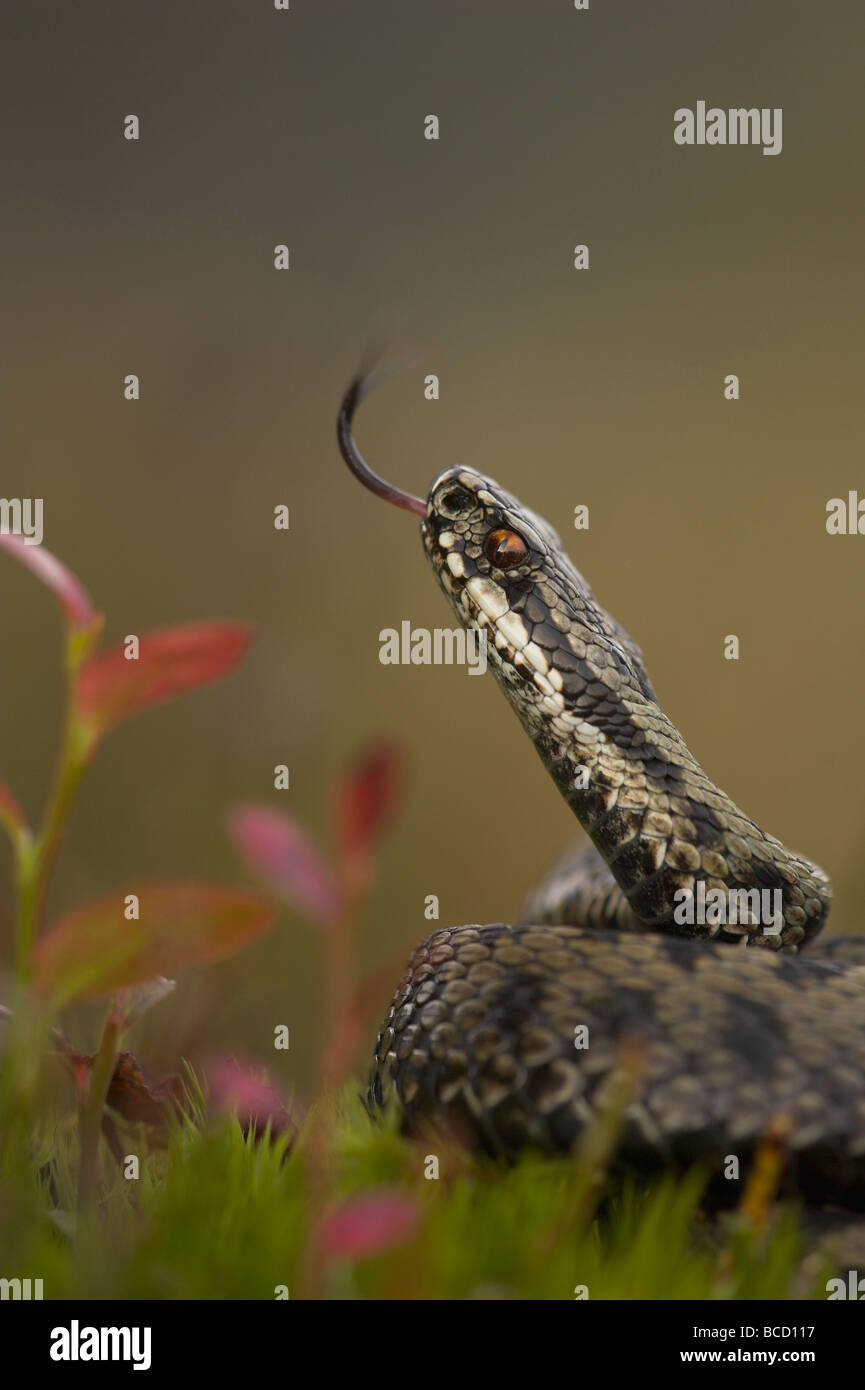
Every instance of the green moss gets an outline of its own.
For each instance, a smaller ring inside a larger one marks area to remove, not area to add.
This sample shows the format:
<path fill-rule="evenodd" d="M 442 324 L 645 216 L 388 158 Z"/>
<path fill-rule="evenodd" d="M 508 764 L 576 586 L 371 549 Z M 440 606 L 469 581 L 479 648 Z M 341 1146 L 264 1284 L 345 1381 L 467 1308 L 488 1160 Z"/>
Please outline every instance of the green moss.
<path fill-rule="evenodd" d="M 23 1169 L 2 1194 L 4 1272 L 43 1278 L 46 1297 L 185 1299 L 272 1299 L 283 1284 L 294 1299 L 310 1292 L 333 1298 L 457 1298 L 573 1299 L 580 1286 L 594 1299 L 767 1298 L 825 1296 L 825 1274 L 821 1269 L 802 1287 L 800 1238 L 795 1211 L 778 1208 L 768 1232 L 758 1235 L 734 1221 L 714 1222 L 701 1212 L 702 1177 L 698 1173 L 642 1185 L 628 1179 L 599 1194 L 578 1161 L 550 1161 L 531 1155 L 507 1168 L 442 1148 L 438 1180 L 423 1176 L 434 1140 L 418 1146 L 402 1138 L 392 1126 L 372 1127 L 353 1093 L 346 1092 L 326 1120 L 330 1140 L 318 1150 L 307 1136 L 291 1148 L 285 1139 L 247 1139 L 233 1119 L 206 1124 L 200 1106 L 191 1121 L 173 1128 L 163 1148 L 150 1147 L 144 1131 L 125 1131 L 123 1151 L 140 1156 L 140 1177 L 129 1182 L 103 1150 L 104 1182 L 98 1207 L 79 1223 L 73 1214 L 77 1152 L 74 1125 L 58 1126 L 38 1138 L 37 1165 Z M 324 1261 L 306 1245 L 312 1203 L 324 1210 L 354 1193 L 384 1186 L 410 1192 L 421 1207 L 418 1225 L 398 1247 L 374 1258 Z"/>

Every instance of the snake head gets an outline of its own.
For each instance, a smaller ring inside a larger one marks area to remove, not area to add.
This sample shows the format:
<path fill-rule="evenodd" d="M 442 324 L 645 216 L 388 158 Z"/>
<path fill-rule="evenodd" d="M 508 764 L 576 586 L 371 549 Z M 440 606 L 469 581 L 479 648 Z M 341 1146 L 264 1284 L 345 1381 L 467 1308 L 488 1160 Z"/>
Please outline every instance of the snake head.
<path fill-rule="evenodd" d="M 602 610 L 587 583 L 569 559 L 554 528 L 493 480 L 473 470 L 457 467 L 441 473 L 430 489 L 421 529 L 424 546 L 440 584 L 463 624 L 486 633 L 493 669 L 512 691 L 522 686 L 523 701 L 540 708 L 536 714 L 557 717 L 584 697 L 588 686 L 597 687 L 595 701 L 586 701 L 586 712 L 631 689 L 638 699 L 654 699 L 638 647 Z"/>
<path fill-rule="evenodd" d="M 443 472 L 431 485 L 421 529 L 423 543 L 436 576 L 463 624 L 486 633 L 496 668 L 504 664 L 533 682 L 543 696 L 561 709 L 561 686 L 550 658 L 553 649 L 562 647 L 563 634 L 577 616 L 569 603 L 568 624 L 554 625 L 554 615 L 565 598 L 553 558 L 561 552 L 561 542 L 549 526 L 484 474 L 456 466 Z"/>

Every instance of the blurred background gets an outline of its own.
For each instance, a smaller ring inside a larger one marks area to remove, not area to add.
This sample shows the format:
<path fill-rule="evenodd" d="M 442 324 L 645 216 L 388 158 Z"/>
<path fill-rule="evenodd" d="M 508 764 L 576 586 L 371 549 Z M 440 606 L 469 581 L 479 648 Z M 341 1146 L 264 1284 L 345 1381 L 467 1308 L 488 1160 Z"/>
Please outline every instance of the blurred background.
<path fill-rule="evenodd" d="M 0 179 L 4 205 L 0 278 L 0 451 L 3 495 L 45 498 L 45 543 L 79 575 L 108 616 L 108 639 L 196 618 L 237 617 L 255 625 L 253 652 L 233 678 L 133 720 L 113 734 L 85 780 L 57 870 L 50 913 L 148 876 L 248 881 L 224 831 L 230 807 L 259 800 L 295 813 L 327 845 L 333 779 L 364 743 L 383 733 L 402 741 L 410 759 L 410 787 L 361 922 L 363 962 L 370 970 L 427 934 L 423 897 L 439 894 L 442 924 L 513 918 L 525 890 L 576 829 L 493 681 L 453 668 L 380 666 L 378 635 L 382 627 L 450 625 L 450 612 L 427 567 L 413 518 L 377 502 L 347 475 L 333 441 L 339 395 L 371 345 L 416 364 L 377 391 L 359 415 L 357 440 L 373 466 L 401 487 L 423 493 L 438 470 L 459 462 L 490 473 L 556 526 L 600 600 L 639 642 L 663 704 L 708 772 L 764 827 L 825 867 L 835 883 L 834 931 L 858 928 L 865 894 L 862 583 L 865 539 L 826 535 L 826 500 L 862 490 L 863 236 L 863 12 L 799 0 L 594 3 L 582 14 L 566 0 L 294 1 L 285 13 L 263 0 L 54 4 L 7 0 L 0 18 Z M 321 1043 L 315 930 L 286 909 L 274 934 L 231 961 L 189 977 L 144 1025 L 135 1046 L 167 1069 L 214 1052 L 260 1055 L 286 1084 L 307 1085 Z M 0 554 L 0 772 L 35 819 L 50 779 L 60 711 L 59 619 L 50 595 Z M 676 148 L 673 111 L 708 104 L 783 108 L 783 154 L 769 159 L 756 148 Z M 0 848 L 0 950 L 10 955 L 10 865 Z M 75 1019 L 76 1041 L 93 1043 L 98 1006 Z M 273 1054 L 274 1024 L 291 1027 L 291 1053 Z M 273 791 L 274 764 L 290 765 L 291 791 Z M 591 270 L 573 270 L 574 244 L 590 245 Z M 140 375 L 141 400 L 123 400 L 123 377 Z M 289 244 L 291 270 L 273 270 L 273 247 Z M 424 374 L 440 376 L 441 400 L 424 400 Z M 571 529 L 578 503 L 591 507 L 590 531 Z M 126 114 L 140 116 L 140 141 L 121 138 Z M 273 530 L 273 508 L 290 506 L 290 532 Z M 741 400 L 724 401 L 724 376 L 740 376 Z M 741 660 L 722 659 L 727 633 L 740 636 Z M 439 142 L 422 138 L 426 114 L 440 117 Z"/>

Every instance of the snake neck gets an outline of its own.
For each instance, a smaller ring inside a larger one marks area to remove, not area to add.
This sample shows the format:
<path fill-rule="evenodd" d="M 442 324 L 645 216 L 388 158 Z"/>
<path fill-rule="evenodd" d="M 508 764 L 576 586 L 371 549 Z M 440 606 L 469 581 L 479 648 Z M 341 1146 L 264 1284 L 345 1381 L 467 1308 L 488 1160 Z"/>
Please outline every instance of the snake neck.
<path fill-rule="evenodd" d="M 460 622 L 486 635 L 488 660 L 498 682 L 559 789 L 606 862 L 636 918 L 648 929 L 790 950 L 813 937 L 823 925 L 832 899 L 827 875 L 762 830 L 706 775 L 657 701 L 637 645 L 602 607 L 548 525 L 490 480 L 463 469 L 447 471 L 433 486 L 421 534 L 433 569 Z M 524 542 L 527 562 L 506 573 L 488 562 L 490 529 L 504 526 Z M 437 500 L 456 487 L 471 493 L 474 504 L 463 516 L 443 515 Z"/>

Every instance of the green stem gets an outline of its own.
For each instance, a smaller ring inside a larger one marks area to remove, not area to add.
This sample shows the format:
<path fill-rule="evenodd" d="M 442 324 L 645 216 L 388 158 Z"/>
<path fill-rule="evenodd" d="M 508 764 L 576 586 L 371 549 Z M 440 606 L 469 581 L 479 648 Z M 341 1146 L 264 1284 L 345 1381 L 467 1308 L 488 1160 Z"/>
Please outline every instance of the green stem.
<path fill-rule="evenodd" d="M 107 1015 L 99 1047 L 93 1062 L 85 1099 L 80 1115 L 80 1161 L 78 1194 L 80 1210 L 85 1210 L 91 1205 L 98 1183 L 99 1143 L 103 1113 L 112 1077 L 114 1073 L 122 1030 L 114 1019 L 112 1007 Z"/>
<path fill-rule="evenodd" d="M 56 777 L 41 831 L 36 836 L 21 826 L 13 837 L 16 904 L 14 996 L 8 1043 L 3 1062 L 2 1091 L 2 1123 L 0 1127 L 0 1153 L 5 1163 L 13 1146 L 19 1144 L 26 1131 L 37 1088 L 46 1018 L 34 1007 L 27 991 L 32 974 L 33 951 L 49 882 L 64 825 L 74 794 L 92 751 L 94 737 L 75 717 L 73 700 L 75 675 L 85 650 L 72 635 L 68 638 L 66 655 L 67 689 L 66 715 Z"/>
<path fill-rule="evenodd" d="M 16 957 L 18 969 L 24 979 L 29 979 L 32 966 L 31 961 L 33 945 L 38 931 L 43 906 L 64 826 L 69 810 L 87 761 L 79 728 L 71 719 L 66 731 L 56 787 L 46 817 L 44 826 L 35 842 L 19 883 L 18 935 Z"/>
<path fill-rule="evenodd" d="M 0 1160 L 6 1172 L 11 1156 L 16 1155 L 20 1161 L 27 1134 L 27 1123 L 38 1081 L 38 1065 L 33 1054 L 41 1041 L 37 1023 L 26 988 L 34 926 L 37 876 L 37 846 L 30 832 L 19 831 L 13 838 L 16 905 L 15 968 L 8 1036 L 0 1080 L 0 1100 L 2 1104 L 2 1121 L 0 1125 Z"/>
<path fill-rule="evenodd" d="M 39 894 L 39 870 L 40 850 L 39 841 L 32 841 L 26 847 L 19 845 L 16 863 L 17 918 L 16 923 L 15 957 L 16 977 L 22 984 L 29 978 L 32 947 L 36 929 Z"/>

